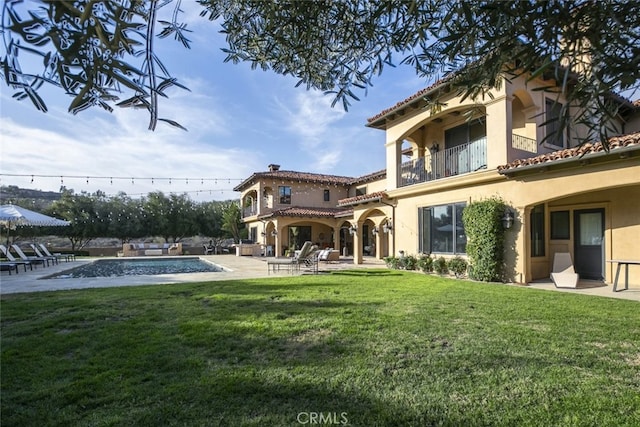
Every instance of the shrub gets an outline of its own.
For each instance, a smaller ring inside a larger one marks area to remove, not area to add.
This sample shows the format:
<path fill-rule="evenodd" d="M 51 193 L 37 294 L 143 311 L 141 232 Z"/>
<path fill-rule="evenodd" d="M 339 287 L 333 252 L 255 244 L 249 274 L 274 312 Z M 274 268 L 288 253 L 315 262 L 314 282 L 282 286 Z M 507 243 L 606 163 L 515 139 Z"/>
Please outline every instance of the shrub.
<path fill-rule="evenodd" d="M 417 267 L 423 271 L 424 273 L 428 273 L 433 272 L 433 258 L 432 258 L 428 255 L 423 255 L 418 259 L 418 263 Z"/>
<path fill-rule="evenodd" d="M 447 262 L 444 257 L 441 256 L 433 261 L 433 267 L 436 273 L 441 274 L 439 275 L 447 274 L 449 270 L 448 269 Z"/>
<path fill-rule="evenodd" d="M 467 270 L 468 265 L 467 261 L 457 255 L 456 257 L 449 260 L 447 265 L 449 270 L 454 273 L 456 277 L 463 277 Z"/>
<path fill-rule="evenodd" d="M 397 257 L 393 256 L 388 256 L 383 258 L 384 261 L 387 267 L 387 268 L 394 269 L 398 269 L 400 260 Z"/>
<path fill-rule="evenodd" d="M 417 258 L 415 256 L 411 255 L 407 255 L 407 256 L 400 258 L 400 266 L 406 270 L 407 270 L 411 271 L 416 270 L 418 262 Z"/>
<path fill-rule="evenodd" d="M 472 203 L 466 206 L 463 212 L 463 219 L 465 230 L 468 240 L 466 251 L 470 261 L 469 274 L 471 278 L 483 281 L 500 281 L 503 275 L 504 241 L 504 231 L 501 220 L 506 207 L 505 203 L 500 198 L 494 198 Z"/>

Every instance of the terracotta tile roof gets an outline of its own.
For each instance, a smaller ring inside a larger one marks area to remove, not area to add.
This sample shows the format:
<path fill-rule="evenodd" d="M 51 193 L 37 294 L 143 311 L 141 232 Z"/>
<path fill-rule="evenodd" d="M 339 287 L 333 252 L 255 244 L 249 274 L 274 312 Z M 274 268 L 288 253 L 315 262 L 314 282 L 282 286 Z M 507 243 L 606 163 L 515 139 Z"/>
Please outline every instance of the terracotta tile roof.
<path fill-rule="evenodd" d="M 386 169 L 384 169 L 379 171 L 375 172 L 355 178 L 348 184 L 352 185 L 356 185 L 387 178 L 386 177 Z"/>
<path fill-rule="evenodd" d="M 372 117 L 367 119 L 367 123 L 371 124 L 379 119 L 392 112 L 405 106 L 413 101 L 417 100 L 422 98 L 430 92 L 437 88 L 454 79 L 459 73 L 453 72 L 438 80 L 434 83 L 428 87 L 424 88 L 400 102 L 391 107 L 386 109 Z"/>
<path fill-rule="evenodd" d="M 338 201 L 338 206 L 346 206 L 373 201 L 378 201 L 382 199 L 388 199 L 387 193 L 383 191 L 378 191 L 380 192 L 375 192 L 368 194 L 342 199 Z"/>
<path fill-rule="evenodd" d="M 336 216 L 352 213 L 352 209 L 338 208 L 325 208 L 303 207 L 290 207 L 288 208 L 280 209 L 266 215 L 261 216 L 261 218 L 273 217 L 277 216 L 282 217 L 303 217 L 318 218 L 316 217 L 332 218 Z"/>
<path fill-rule="evenodd" d="M 595 143 L 586 143 L 580 146 L 552 152 L 529 158 L 516 160 L 506 165 L 498 166 L 498 171 L 503 174 L 527 167 L 542 166 L 565 159 L 580 159 L 591 154 L 605 152 L 605 150 L 601 142 Z M 611 152 L 625 148 L 635 146 L 640 150 L 640 132 L 614 137 L 609 139 L 609 148 Z"/>
<path fill-rule="evenodd" d="M 241 191 L 248 186 L 253 184 L 256 180 L 263 179 L 273 179 L 289 181 L 295 181 L 309 183 L 320 183 L 332 185 L 348 185 L 355 178 L 343 176 L 321 174 L 282 170 L 275 171 L 255 172 L 248 178 L 234 188 L 234 191 Z"/>

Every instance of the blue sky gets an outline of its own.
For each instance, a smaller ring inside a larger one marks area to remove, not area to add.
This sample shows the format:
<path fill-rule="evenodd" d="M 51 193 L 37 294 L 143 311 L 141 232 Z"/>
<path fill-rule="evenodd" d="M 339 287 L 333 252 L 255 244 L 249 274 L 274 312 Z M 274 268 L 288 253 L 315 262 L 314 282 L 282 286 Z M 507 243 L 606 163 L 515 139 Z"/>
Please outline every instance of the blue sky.
<path fill-rule="evenodd" d="M 172 75 L 190 88 L 191 93 L 176 88 L 160 106 L 160 116 L 175 120 L 188 128 L 188 133 L 161 123 L 154 132 L 147 130 L 148 117 L 145 113 L 126 109 L 116 109 L 112 114 L 96 107 L 74 116 L 66 111 L 71 99 L 54 90 L 43 91 L 50 112 L 44 114 L 39 112 L 26 100 L 18 102 L 10 98 L 13 92 L 2 82 L 0 98 L 0 174 L 1 184 L 55 191 L 63 185 L 78 192 L 101 190 L 111 195 L 121 191 L 136 197 L 151 191 L 186 193 L 196 201 L 236 199 L 240 195 L 231 189 L 240 181 L 257 171 L 265 171 L 270 163 L 280 164 L 282 169 L 351 176 L 363 175 L 385 168 L 384 132 L 365 127 L 366 119 L 393 105 L 420 90 L 428 82 L 416 76 L 410 67 L 387 68 L 365 95 L 345 112 L 340 103 L 331 109 L 331 97 L 296 86 L 296 79 L 249 68 L 250 64 L 223 63 L 224 40 L 217 25 L 197 15 L 201 7 L 185 0 L 183 19 L 191 30 L 192 49 L 187 50 L 171 38 L 157 43 L 161 56 Z M 135 178 L 131 179 L 96 179 L 97 176 Z M 6 174 L 21 174 L 27 177 L 13 177 Z M 37 177 L 51 174 L 54 178 Z M 175 178 L 170 182 L 159 178 Z"/>

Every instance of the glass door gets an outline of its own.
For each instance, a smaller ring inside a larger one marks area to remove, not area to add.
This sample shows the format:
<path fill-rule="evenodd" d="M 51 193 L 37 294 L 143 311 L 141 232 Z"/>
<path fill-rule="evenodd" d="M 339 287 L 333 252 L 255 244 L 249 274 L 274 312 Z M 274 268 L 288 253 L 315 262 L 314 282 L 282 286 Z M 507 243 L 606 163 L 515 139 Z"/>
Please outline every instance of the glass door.
<path fill-rule="evenodd" d="M 604 268 L 604 209 L 591 209 L 587 210 L 578 210 L 574 211 L 574 251 L 574 267 L 580 278 L 596 280 L 602 280 Z"/>

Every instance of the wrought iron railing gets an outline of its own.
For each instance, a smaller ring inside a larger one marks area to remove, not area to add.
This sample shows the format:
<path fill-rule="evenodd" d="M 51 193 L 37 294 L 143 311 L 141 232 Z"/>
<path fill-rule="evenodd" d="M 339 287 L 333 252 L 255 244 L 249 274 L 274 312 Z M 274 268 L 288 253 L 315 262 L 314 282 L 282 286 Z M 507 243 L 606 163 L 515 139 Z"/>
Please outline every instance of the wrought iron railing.
<path fill-rule="evenodd" d="M 533 153 L 537 153 L 537 141 L 534 139 L 515 134 L 512 134 L 512 146 L 513 148 Z"/>
<path fill-rule="evenodd" d="M 425 157 L 402 163 L 399 168 L 398 173 L 398 186 L 401 187 L 467 173 L 486 168 L 487 162 L 487 143 L 486 136 L 468 143 L 460 145 L 438 152 L 425 154 Z"/>

